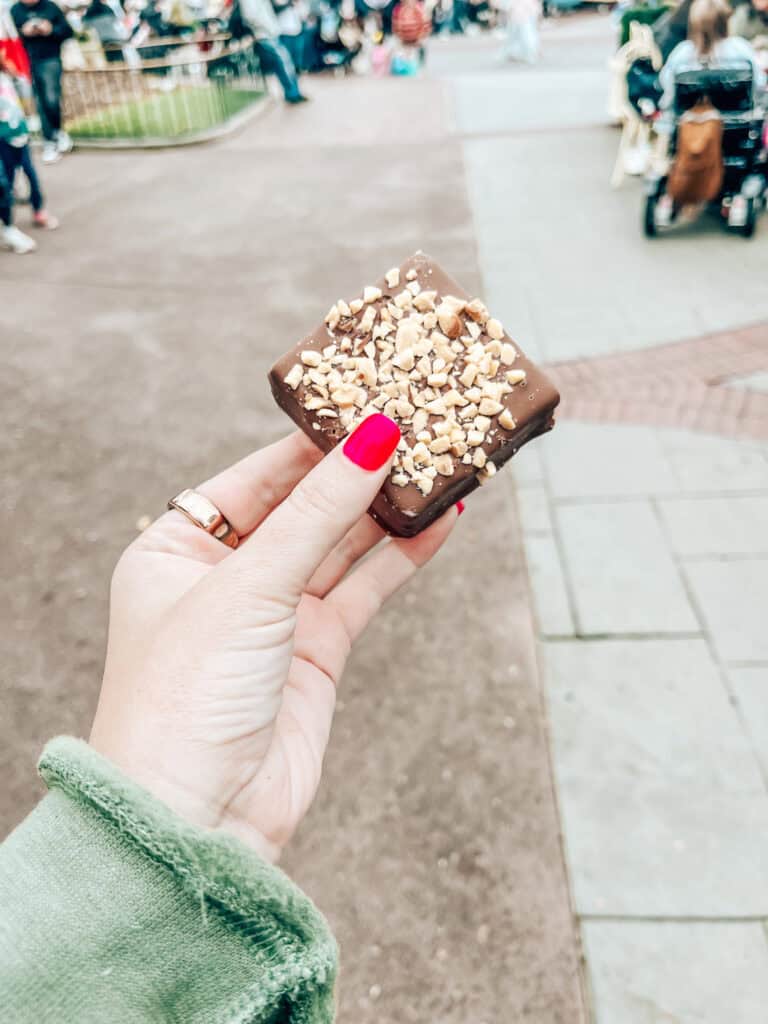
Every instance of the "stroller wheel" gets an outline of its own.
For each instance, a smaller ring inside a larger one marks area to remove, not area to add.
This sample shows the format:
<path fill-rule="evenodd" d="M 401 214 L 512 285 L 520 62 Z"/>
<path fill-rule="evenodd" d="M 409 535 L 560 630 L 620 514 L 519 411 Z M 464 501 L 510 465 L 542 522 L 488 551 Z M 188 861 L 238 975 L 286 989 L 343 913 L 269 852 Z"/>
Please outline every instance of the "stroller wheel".
<path fill-rule="evenodd" d="M 745 222 L 741 229 L 742 235 L 746 238 L 751 238 L 754 234 L 757 226 L 758 206 L 754 198 L 747 199 L 747 209 Z"/>
<path fill-rule="evenodd" d="M 656 209 L 658 198 L 656 195 L 649 195 L 646 199 L 643 224 L 644 232 L 645 236 L 649 238 L 656 237 L 657 233 L 656 218 Z"/>

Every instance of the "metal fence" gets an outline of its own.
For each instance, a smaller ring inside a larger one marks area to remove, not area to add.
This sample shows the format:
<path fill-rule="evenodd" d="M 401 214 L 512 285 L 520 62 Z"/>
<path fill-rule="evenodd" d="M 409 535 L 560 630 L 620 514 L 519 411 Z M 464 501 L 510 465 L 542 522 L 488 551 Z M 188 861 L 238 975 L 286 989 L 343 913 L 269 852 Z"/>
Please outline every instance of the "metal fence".
<path fill-rule="evenodd" d="M 250 114 L 266 95 L 264 80 L 252 41 L 237 42 L 226 36 L 210 36 L 199 38 L 153 39 L 139 47 L 108 46 L 82 50 L 83 66 L 65 71 L 63 78 L 63 110 L 65 127 L 79 144 L 99 146 L 151 146 L 181 144 L 206 140 L 229 131 Z"/>

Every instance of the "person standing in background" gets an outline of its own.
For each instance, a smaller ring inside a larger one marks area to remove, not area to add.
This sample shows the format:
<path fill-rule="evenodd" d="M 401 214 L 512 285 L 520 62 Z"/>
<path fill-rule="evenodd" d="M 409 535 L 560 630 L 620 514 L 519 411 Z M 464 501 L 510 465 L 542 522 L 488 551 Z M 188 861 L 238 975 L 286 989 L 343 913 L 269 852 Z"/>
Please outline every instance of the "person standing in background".
<path fill-rule="evenodd" d="M 234 7 L 239 9 L 239 15 L 248 33 L 253 36 L 255 49 L 264 72 L 276 74 L 283 89 L 286 102 L 293 105 L 306 102 L 307 98 L 301 92 L 295 67 L 290 54 L 279 40 L 280 30 L 276 14 L 269 0 L 234 0 Z"/>
<path fill-rule="evenodd" d="M 279 30 L 279 41 L 290 54 L 297 74 L 306 70 L 304 55 L 304 21 L 302 13 L 296 0 L 290 0 L 286 3 L 280 3 L 275 0 L 274 7 L 276 14 Z"/>
<path fill-rule="evenodd" d="M 72 141 L 61 126 L 61 86 L 62 72 L 61 49 L 63 42 L 73 35 L 73 31 L 62 11 L 52 0 L 18 0 L 11 9 L 11 15 L 24 44 L 30 63 L 33 88 L 43 135 L 45 140 L 42 159 L 44 163 L 53 163 L 72 148 Z"/>

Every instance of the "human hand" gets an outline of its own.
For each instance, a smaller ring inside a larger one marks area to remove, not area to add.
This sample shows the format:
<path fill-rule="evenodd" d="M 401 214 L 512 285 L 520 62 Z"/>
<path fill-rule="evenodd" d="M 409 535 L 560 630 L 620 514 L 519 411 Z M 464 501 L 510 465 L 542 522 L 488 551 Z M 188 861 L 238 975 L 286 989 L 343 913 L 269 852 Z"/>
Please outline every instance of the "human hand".
<path fill-rule="evenodd" d="M 53 29 L 52 23 L 46 19 L 41 19 L 37 24 L 37 34 L 44 36 L 48 36 L 52 33 Z"/>
<path fill-rule="evenodd" d="M 198 488 L 224 513 L 242 540 L 234 552 L 173 509 L 151 525 L 124 552 L 113 575 L 108 648 L 103 684 L 90 743 L 182 816 L 199 826 L 233 833 L 265 857 L 274 861 L 308 810 L 318 787 L 334 709 L 336 690 L 351 646 L 384 602 L 437 551 L 456 523 L 454 508 L 413 540 L 389 539 L 362 564 L 357 562 L 385 537 L 366 511 L 385 479 L 400 432 L 384 415 L 370 418 L 325 458 L 305 436 L 298 432 L 244 459 Z"/>

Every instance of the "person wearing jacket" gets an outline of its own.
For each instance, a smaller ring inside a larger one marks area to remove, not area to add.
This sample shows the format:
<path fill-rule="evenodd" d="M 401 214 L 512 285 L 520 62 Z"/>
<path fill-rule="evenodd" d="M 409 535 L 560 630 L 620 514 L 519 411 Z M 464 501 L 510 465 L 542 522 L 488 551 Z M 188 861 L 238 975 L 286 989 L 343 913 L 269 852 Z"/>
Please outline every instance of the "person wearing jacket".
<path fill-rule="evenodd" d="M 280 29 L 278 20 L 270 0 L 233 0 L 239 5 L 241 18 L 247 30 L 254 37 L 254 44 L 264 72 L 276 74 L 283 89 L 286 102 L 293 105 L 308 101 L 300 89 L 296 69 L 288 51 L 279 39 Z"/>
<path fill-rule="evenodd" d="M 350 648 L 385 601 L 437 552 L 456 524 L 457 506 L 416 538 L 387 540 L 366 511 L 387 477 L 401 434 L 395 422 L 375 413 L 325 457 L 298 431 L 173 499 L 169 510 L 135 539 L 120 559 L 112 581 L 106 664 L 90 742 L 60 737 L 47 745 L 38 766 L 49 793 L 0 847 L 0 1014 L 9 1024 L 155 1024 L 165 1020 L 191 1024 L 331 1024 L 338 951 L 323 916 L 274 864 L 315 798 L 332 721 L 336 691 Z"/>
<path fill-rule="evenodd" d="M 11 9 L 11 15 L 24 44 L 29 59 L 34 93 L 44 138 L 43 163 L 53 163 L 72 148 L 72 143 L 67 133 L 62 130 L 61 105 L 61 86 L 62 72 L 61 49 L 63 42 L 73 35 L 73 31 L 62 11 L 53 0 L 18 0 Z"/>

